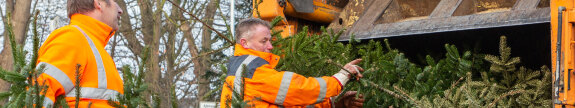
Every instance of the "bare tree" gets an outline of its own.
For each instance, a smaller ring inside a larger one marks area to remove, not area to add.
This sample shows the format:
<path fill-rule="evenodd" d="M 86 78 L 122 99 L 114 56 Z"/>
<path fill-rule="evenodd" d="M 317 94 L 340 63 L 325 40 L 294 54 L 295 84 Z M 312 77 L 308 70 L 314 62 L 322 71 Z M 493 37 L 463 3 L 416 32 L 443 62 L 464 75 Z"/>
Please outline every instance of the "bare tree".
<path fill-rule="evenodd" d="M 161 17 L 162 17 L 161 10 L 163 7 L 161 0 L 136 0 L 140 11 L 141 22 L 146 22 L 141 24 L 141 30 L 143 37 L 144 43 L 150 50 L 147 69 L 145 80 L 150 84 L 150 89 L 153 91 L 151 92 L 160 93 L 158 89 L 159 89 L 158 82 L 160 80 L 161 74 L 159 66 L 159 39 L 161 34 L 160 32 L 162 24 Z M 123 0 L 115 0 L 118 4 L 123 10 L 125 12 L 121 17 L 121 24 L 120 33 L 128 40 L 129 48 L 136 57 L 140 57 L 144 55 L 142 51 L 144 47 L 139 40 L 136 35 L 136 31 L 132 27 L 131 18 L 127 9 L 126 2 Z M 147 94 L 148 98 L 151 94 Z M 153 10 L 155 6 L 156 10 Z M 149 99 L 146 100 L 149 102 Z"/>
<path fill-rule="evenodd" d="M 207 25 L 203 25 L 202 28 L 202 52 L 207 52 L 212 50 L 212 45 L 215 41 L 212 37 L 212 30 L 209 29 L 208 26 L 212 26 L 214 21 L 214 17 L 219 5 L 220 0 L 210 0 L 205 10 L 204 11 L 205 16 L 203 17 L 204 21 Z M 208 56 L 206 57 L 197 57 L 199 58 L 193 60 L 194 64 L 194 74 L 200 76 L 204 76 L 209 69 L 211 68 L 211 64 L 210 57 Z M 209 85 L 209 81 L 210 80 L 205 77 L 201 77 L 199 78 L 195 78 L 197 79 L 199 84 L 198 89 L 198 94 L 203 97 L 203 95 L 207 93 L 210 89 Z M 202 101 L 201 97 L 199 100 Z"/>
<path fill-rule="evenodd" d="M 210 79 L 200 77 L 208 71 L 213 71 L 213 61 L 211 61 L 211 53 L 222 51 L 211 48 L 215 42 L 221 41 L 224 38 L 215 38 L 216 33 L 220 37 L 225 36 L 214 28 L 214 16 L 216 16 L 219 6 L 220 0 L 168 0 L 164 3 L 163 0 L 131 0 L 133 1 L 116 0 L 125 13 L 121 15 L 120 24 L 120 29 L 118 33 L 122 38 L 118 38 L 126 43 L 127 47 L 133 54 L 135 60 L 145 55 L 143 51 L 144 48 L 149 48 L 150 52 L 149 57 L 145 80 L 149 85 L 149 89 L 154 93 L 161 97 L 161 105 L 171 105 L 170 99 L 178 98 L 180 102 L 187 100 L 193 100 L 193 102 L 187 101 L 179 106 L 196 106 L 203 95 L 210 91 Z M 178 96 L 174 97 L 170 93 L 172 92 L 170 88 L 177 85 Z M 187 74 L 193 74 L 193 78 L 185 75 Z M 136 11 L 129 11 L 129 9 L 136 9 Z M 147 99 L 148 103 L 151 100 Z M 152 94 L 148 94 L 148 97 Z"/>
<path fill-rule="evenodd" d="M 172 104 L 170 100 L 175 98 L 181 100 L 175 100 L 187 105 L 180 105 L 181 107 L 190 106 L 196 106 L 203 96 L 211 90 L 210 84 L 213 79 L 201 77 L 209 71 L 215 71 L 214 62 L 220 60 L 213 60 L 213 56 L 214 52 L 221 52 L 221 49 L 213 50 L 218 47 L 211 48 L 215 45 L 227 45 L 221 43 L 224 38 L 228 43 L 230 40 L 219 31 L 225 31 L 226 24 L 215 24 L 214 18 L 221 14 L 220 5 L 221 0 L 115 0 L 125 13 L 121 15 L 120 24 L 120 28 L 107 49 L 111 52 L 114 59 L 132 59 L 135 61 L 129 63 L 138 63 L 142 56 L 149 55 L 146 68 L 146 75 L 145 80 L 149 85 L 149 90 L 161 97 L 161 105 L 168 105 Z M 1 13 L 4 24 L 12 23 L 16 42 L 20 45 L 24 46 L 30 18 L 30 11 L 32 8 L 31 0 L 6 0 L 5 5 L 6 10 L 3 12 L 12 16 L 7 18 Z M 3 49 L 0 53 L 0 65 L 4 69 L 11 70 L 13 62 L 8 37 L 4 35 Z M 10 85 L 0 80 L 0 92 L 9 90 Z M 177 97 L 173 97 L 170 93 L 173 86 L 177 88 Z M 149 54 L 144 54 L 144 48 L 149 48 Z M 44 21 L 50 20 L 50 15 L 46 15 Z M 118 54 L 116 50 L 121 50 Z M 147 98 L 152 94 L 147 94 Z M 146 102 L 150 102 L 149 97 Z"/>

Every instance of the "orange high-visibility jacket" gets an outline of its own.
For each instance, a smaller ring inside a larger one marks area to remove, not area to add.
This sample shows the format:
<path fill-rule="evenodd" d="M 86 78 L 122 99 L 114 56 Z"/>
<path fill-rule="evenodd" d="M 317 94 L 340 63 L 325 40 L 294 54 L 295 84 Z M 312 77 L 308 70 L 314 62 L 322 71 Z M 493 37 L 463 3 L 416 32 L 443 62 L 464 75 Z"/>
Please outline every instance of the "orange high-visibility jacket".
<path fill-rule="evenodd" d="M 116 99 L 118 94 L 123 94 L 123 82 L 116 68 L 114 61 L 104 48 L 110 38 L 114 33 L 111 27 L 91 17 L 80 14 L 73 14 L 69 25 L 62 27 L 52 32 L 39 50 L 38 62 L 37 68 L 44 67 L 44 73 L 41 74 L 38 79 L 39 82 L 45 82 L 48 87 L 44 101 L 44 106 L 53 105 L 57 96 L 63 95 L 70 106 L 74 106 L 76 97 L 75 88 L 76 77 L 75 73 L 77 64 L 80 65 L 80 81 L 81 99 L 79 103 L 79 107 L 88 107 L 90 104 L 92 108 L 102 108 L 111 107 L 107 102 L 108 99 Z"/>
<path fill-rule="evenodd" d="M 280 57 L 271 53 L 262 52 L 244 48 L 240 45 L 236 43 L 235 48 L 234 56 L 229 59 L 228 69 L 226 80 L 223 86 L 221 98 L 221 107 L 224 108 L 231 103 L 225 102 L 229 99 L 230 101 L 234 90 L 238 93 L 244 92 L 244 100 L 248 101 L 257 108 L 296 107 L 333 107 L 331 98 L 337 95 L 341 92 L 342 86 L 336 78 L 327 76 L 314 78 L 312 77 L 306 77 L 292 72 L 284 71 L 278 71 L 274 69 L 278 62 Z M 245 79 L 244 87 L 242 91 L 240 86 L 242 77 Z M 243 70 L 246 70 L 244 76 L 241 75 Z"/>

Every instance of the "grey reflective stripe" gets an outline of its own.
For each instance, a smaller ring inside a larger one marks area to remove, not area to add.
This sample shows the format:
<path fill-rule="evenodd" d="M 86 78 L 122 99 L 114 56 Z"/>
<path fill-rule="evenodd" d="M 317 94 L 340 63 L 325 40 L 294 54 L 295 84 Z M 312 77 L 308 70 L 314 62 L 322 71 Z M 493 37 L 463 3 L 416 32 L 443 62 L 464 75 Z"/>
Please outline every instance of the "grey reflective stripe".
<path fill-rule="evenodd" d="M 247 71 L 243 77 L 247 78 L 251 78 L 249 79 L 253 78 L 254 72 L 255 74 L 256 69 L 266 64 L 268 64 L 270 63 L 265 60 L 259 57 L 257 57 L 253 60 L 247 65 L 248 71 L 248 73 Z"/>
<path fill-rule="evenodd" d="M 98 88 L 106 89 L 107 88 L 107 84 L 106 73 L 102 58 L 101 58 L 100 54 L 92 40 L 89 37 L 81 28 L 76 25 L 73 26 L 75 27 L 83 33 L 89 44 L 95 58 L 97 64 L 98 76 Z"/>
<path fill-rule="evenodd" d="M 60 83 L 60 84 L 64 89 L 66 93 L 67 93 L 73 89 L 74 85 L 74 84 L 70 78 L 62 71 L 58 68 L 53 65 L 50 64 L 45 62 L 41 62 L 37 64 L 37 69 L 39 69 L 42 65 L 45 66 L 44 69 L 44 74 L 46 74 L 49 76 L 50 76 Z"/>
<path fill-rule="evenodd" d="M 250 55 L 244 55 L 242 56 L 234 56 L 229 58 L 229 63 L 227 65 L 227 76 L 235 76 L 235 72 L 236 72 L 238 67 L 240 67 L 241 63 Z"/>
<path fill-rule="evenodd" d="M 278 92 L 276 96 L 275 102 L 273 102 L 277 105 L 283 105 L 284 102 L 287 95 L 287 91 L 288 92 L 292 77 L 293 77 L 293 72 L 286 72 L 288 71 L 284 72 Z"/>
<path fill-rule="evenodd" d="M 238 93 L 242 93 L 242 89 L 240 88 L 243 86 L 240 86 L 242 82 L 241 83 L 242 75 L 242 71 L 244 70 L 244 66 L 242 65 L 246 65 L 246 68 L 248 64 L 252 61 L 257 58 L 257 56 L 249 55 L 241 64 L 239 68 L 238 68 L 235 73 L 236 77 L 235 75 L 234 86 L 234 90 Z"/>
<path fill-rule="evenodd" d="M 119 92 L 114 90 L 108 89 L 95 88 L 87 87 L 80 87 L 80 96 L 81 94 L 80 98 L 97 99 L 108 100 L 110 99 L 117 100 L 117 95 L 120 94 Z M 76 97 L 76 93 L 74 88 L 74 91 L 70 92 L 71 93 L 66 94 L 66 97 Z"/>
<path fill-rule="evenodd" d="M 51 108 L 51 107 L 54 103 L 50 98 L 46 97 L 44 97 L 43 106 L 45 108 Z"/>
<path fill-rule="evenodd" d="M 322 102 L 326 95 L 327 90 L 327 86 L 326 82 L 323 78 L 319 77 L 320 78 L 315 78 L 318 82 L 320 87 L 320 91 L 317 99 L 315 103 L 314 104 L 305 106 L 307 108 L 312 108 L 316 107 L 313 105 L 321 102 Z"/>
<path fill-rule="evenodd" d="M 326 95 L 327 90 L 327 86 L 326 81 L 322 78 L 315 78 L 318 82 L 320 86 L 320 90 L 319 95 L 316 101 L 316 103 L 318 103 L 322 102 Z"/>
<path fill-rule="evenodd" d="M 229 59 L 229 63 L 227 65 L 228 69 L 227 76 L 235 76 L 237 71 L 238 71 L 238 68 L 243 67 L 242 65 L 245 60 L 252 55 L 243 55 L 241 56 L 234 56 Z M 241 75 L 245 78 L 252 78 L 257 68 L 258 68 L 266 64 L 270 64 L 267 61 L 259 57 L 257 57 L 250 62 L 244 65 L 248 66 L 244 75 Z M 241 70 L 239 71 L 244 71 L 242 70 Z"/>

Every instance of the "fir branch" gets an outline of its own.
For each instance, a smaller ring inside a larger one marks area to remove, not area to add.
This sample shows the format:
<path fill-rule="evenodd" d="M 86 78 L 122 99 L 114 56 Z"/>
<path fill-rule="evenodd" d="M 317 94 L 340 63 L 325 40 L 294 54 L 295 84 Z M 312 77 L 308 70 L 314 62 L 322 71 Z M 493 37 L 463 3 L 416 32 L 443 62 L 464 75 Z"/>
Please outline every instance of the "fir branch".
<path fill-rule="evenodd" d="M 459 82 L 463 80 L 464 78 L 465 77 L 460 77 L 456 82 L 452 84 L 450 88 L 454 88 L 455 86 L 459 84 Z"/>
<path fill-rule="evenodd" d="M 117 95 L 117 100 L 108 99 L 108 104 L 114 107 L 119 108 L 126 108 L 124 107 L 132 108 L 139 107 L 150 108 L 150 106 L 145 100 L 144 93 L 149 92 L 148 90 L 147 92 L 148 85 L 143 81 L 145 76 L 144 72 L 146 71 L 144 67 L 146 67 L 148 63 L 146 62 L 149 57 L 149 47 L 145 46 L 143 50 L 143 56 L 142 56 L 138 66 L 138 71 L 134 72 L 132 72 L 130 66 L 126 65 L 125 64 L 122 68 L 123 76 L 122 76 L 124 83 L 124 95 Z M 158 107 L 156 100 L 158 100 L 155 98 L 159 98 L 153 93 L 149 93 L 152 94 L 152 98 L 153 102 L 151 107 Z"/>
<path fill-rule="evenodd" d="M 156 93 L 153 93 L 152 98 L 153 102 L 152 103 L 152 108 L 160 108 L 161 104 L 161 100 L 160 99 Z"/>
<path fill-rule="evenodd" d="M 275 39 L 279 38 L 283 38 L 282 37 L 280 34 L 284 31 L 282 30 L 272 30 L 271 37 L 272 35 Z M 274 46 L 276 46 L 275 43 Z"/>
<path fill-rule="evenodd" d="M 14 71 L 21 71 L 19 70 L 23 67 L 22 63 L 24 58 L 21 57 L 22 53 L 23 53 L 20 45 L 17 45 L 14 35 L 13 27 L 11 19 L 11 13 L 7 13 L 6 17 L 2 18 L 5 19 L 6 19 L 6 21 L 4 27 L 6 29 L 5 32 L 7 32 L 7 35 L 9 39 L 8 41 L 9 41 L 12 52 L 13 59 L 14 63 Z"/>
<path fill-rule="evenodd" d="M 61 95 L 57 97 L 56 98 L 57 102 L 56 100 L 54 107 L 53 105 L 53 108 L 69 108 L 69 105 L 68 105 L 64 95 Z"/>
<path fill-rule="evenodd" d="M 511 95 L 513 95 L 524 92 L 524 90 L 512 90 L 514 91 L 510 91 L 506 93 L 505 93 L 501 96 L 500 96 L 492 102 L 489 104 L 488 108 L 494 107 L 492 106 L 494 105 L 499 101 L 502 99 Z"/>
<path fill-rule="evenodd" d="M 345 31 L 347 30 L 345 28 L 341 30 L 334 34 L 333 31 L 332 27 L 331 29 L 330 27 L 331 35 L 330 33 L 331 36 L 329 37 L 333 37 L 332 40 L 332 42 L 337 42 L 339 38 L 344 32 Z M 325 32 L 326 31 L 322 32 L 325 33 Z M 322 28 L 323 30 L 323 25 Z"/>
<path fill-rule="evenodd" d="M 389 40 L 388 39 L 384 39 L 384 42 L 386 47 L 389 51 L 393 50 L 391 47 L 390 43 L 389 45 Z"/>
<path fill-rule="evenodd" d="M 78 63 L 75 67 L 75 82 L 74 86 L 75 90 L 74 92 L 76 93 L 75 98 L 75 108 L 79 108 L 79 103 L 81 95 L 81 89 L 80 85 L 82 78 L 81 67 L 80 69 L 81 65 L 79 64 Z"/>
<path fill-rule="evenodd" d="M 405 92 L 403 91 L 405 90 L 401 90 L 403 89 L 397 86 L 393 86 L 395 90 L 399 91 L 399 93 L 401 93 L 404 97 L 408 97 L 404 99 L 406 99 L 406 101 L 413 102 L 413 104 L 414 104 L 418 107 L 422 107 L 422 104 L 410 96 Z M 408 98 L 410 99 L 407 99 Z"/>
<path fill-rule="evenodd" d="M 270 25 L 271 25 L 269 29 L 271 29 L 276 26 L 278 25 L 276 24 L 280 24 L 278 23 L 284 19 L 284 18 L 280 16 L 278 16 L 276 17 L 270 21 Z M 257 17 L 260 18 L 262 17 Z M 305 30 L 304 28 L 303 30 Z"/>
<path fill-rule="evenodd" d="M 34 18 L 33 23 L 33 47 L 32 45 L 33 49 L 32 58 L 30 64 L 29 62 L 29 67 L 31 67 L 31 69 L 35 69 L 36 67 L 36 63 L 38 62 L 36 62 L 38 58 L 38 52 L 40 45 L 39 46 L 40 42 L 40 41 L 37 28 L 38 28 L 37 23 L 39 12 L 37 9 L 36 11 L 33 18 Z"/>
<path fill-rule="evenodd" d="M 406 98 L 401 95 L 397 94 L 394 92 L 388 89 L 384 88 L 379 85 L 378 85 L 373 82 L 365 80 L 362 81 L 364 81 L 371 85 L 372 86 L 380 90 L 381 91 L 383 91 L 389 94 L 390 95 L 394 96 L 396 98 L 404 100 L 407 100 L 407 98 Z"/>

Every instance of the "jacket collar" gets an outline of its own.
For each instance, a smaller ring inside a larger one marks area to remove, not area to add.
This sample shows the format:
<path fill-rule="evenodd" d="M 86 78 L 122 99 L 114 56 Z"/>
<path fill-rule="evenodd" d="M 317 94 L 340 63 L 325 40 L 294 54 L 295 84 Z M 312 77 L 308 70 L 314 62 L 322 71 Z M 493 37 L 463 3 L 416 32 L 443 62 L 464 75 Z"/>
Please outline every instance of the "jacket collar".
<path fill-rule="evenodd" d="M 104 23 L 89 16 L 77 13 L 78 14 L 73 14 L 71 17 L 70 25 L 77 25 L 84 30 L 87 34 L 92 35 L 94 35 L 90 38 L 94 38 L 92 40 L 96 43 L 101 43 L 104 47 L 108 42 L 112 35 L 113 36 L 115 32 L 111 27 Z"/>
<path fill-rule="evenodd" d="M 280 57 L 276 55 L 271 53 L 263 52 L 245 48 L 239 44 L 235 44 L 235 47 L 234 56 L 251 55 L 257 56 L 269 62 L 273 69 L 277 65 L 280 58 Z"/>

